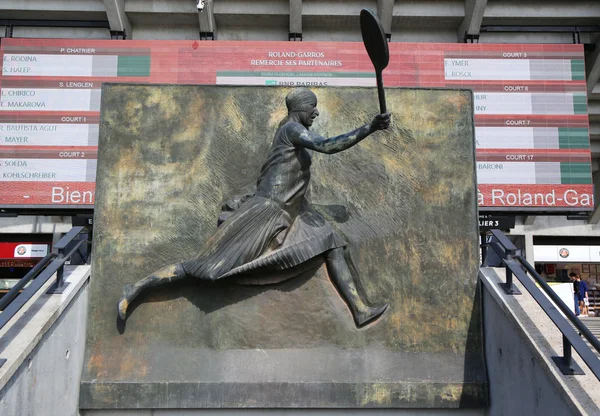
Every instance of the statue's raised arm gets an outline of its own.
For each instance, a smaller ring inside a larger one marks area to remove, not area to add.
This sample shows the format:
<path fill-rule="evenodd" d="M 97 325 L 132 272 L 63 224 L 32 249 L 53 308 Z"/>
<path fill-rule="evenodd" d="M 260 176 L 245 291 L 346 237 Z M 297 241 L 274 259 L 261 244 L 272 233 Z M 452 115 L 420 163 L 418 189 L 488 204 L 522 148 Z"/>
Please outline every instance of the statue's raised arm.
<path fill-rule="evenodd" d="M 308 131 L 314 120 L 319 114 L 317 107 L 317 99 L 314 93 L 308 89 L 298 88 L 288 95 L 286 102 L 289 113 L 286 127 L 288 138 L 293 145 L 302 147 L 322 153 L 333 154 L 348 149 L 361 141 L 372 133 L 378 130 L 387 129 L 390 123 L 390 114 L 380 114 L 374 117 L 372 121 L 350 132 L 329 138 L 326 138 L 316 133 Z"/>

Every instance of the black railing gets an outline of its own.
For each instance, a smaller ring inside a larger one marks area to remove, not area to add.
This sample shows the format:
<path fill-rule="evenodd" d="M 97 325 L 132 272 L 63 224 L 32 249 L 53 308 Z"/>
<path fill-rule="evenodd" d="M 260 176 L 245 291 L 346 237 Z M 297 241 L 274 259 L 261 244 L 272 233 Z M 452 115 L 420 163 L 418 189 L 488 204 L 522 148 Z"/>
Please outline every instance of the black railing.
<path fill-rule="evenodd" d="M 52 287 L 47 293 L 52 294 L 61 294 L 68 285 L 63 279 L 64 268 L 65 262 L 71 259 L 76 253 L 82 258 L 86 258 L 89 256 L 82 254 L 82 247 L 88 245 L 87 235 L 84 232 L 87 228 L 79 226 L 74 227 L 55 244 L 54 248 L 59 253 L 50 253 L 43 259 L 7 293 L 0 300 L 0 329 L 2 329 L 29 300 L 56 274 L 56 281 Z M 0 368 L 7 360 L 0 358 Z M 65 254 L 65 251 L 70 248 L 69 252 Z M 24 288 L 30 281 L 32 283 Z"/>
<path fill-rule="evenodd" d="M 501 257 L 506 270 L 506 283 L 499 283 L 503 290 L 510 295 L 516 295 L 521 294 L 512 282 L 513 275 L 517 278 L 562 333 L 563 347 L 563 357 L 551 357 L 563 374 L 574 375 L 584 374 L 583 370 L 572 360 L 571 347 L 575 348 L 577 352 L 596 377 L 600 380 L 600 360 L 576 332 L 573 326 L 583 335 L 595 350 L 600 354 L 600 342 L 535 270 L 522 256 L 516 254 L 517 250 L 513 243 L 499 230 L 491 230 L 493 240 L 488 245 Z M 535 283 L 539 284 L 539 288 Z"/>

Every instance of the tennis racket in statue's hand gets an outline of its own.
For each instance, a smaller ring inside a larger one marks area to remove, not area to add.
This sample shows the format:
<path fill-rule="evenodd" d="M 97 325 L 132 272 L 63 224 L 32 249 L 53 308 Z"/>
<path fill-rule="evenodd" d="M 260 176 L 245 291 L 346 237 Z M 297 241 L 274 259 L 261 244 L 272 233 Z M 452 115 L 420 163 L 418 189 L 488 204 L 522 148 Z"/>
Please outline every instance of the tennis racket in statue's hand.
<path fill-rule="evenodd" d="M 360 23 L 363 41 L 368 54 L 375 69 L 380 109 L 381 114 L 387 113 L 382 77 L 382 72 L 387 66 L 389 62 L 389 54 L 388 43 L 382 26 L 377 16 L 371 11 L 367 9 L 363 9 L 360 14 Z"/>

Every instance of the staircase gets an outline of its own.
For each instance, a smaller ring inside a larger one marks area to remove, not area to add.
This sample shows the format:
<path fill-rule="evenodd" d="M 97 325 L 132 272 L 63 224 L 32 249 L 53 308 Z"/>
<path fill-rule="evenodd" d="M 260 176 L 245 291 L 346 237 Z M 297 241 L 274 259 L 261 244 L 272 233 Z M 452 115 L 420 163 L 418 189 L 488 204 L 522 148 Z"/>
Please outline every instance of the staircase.
<path fill-rule="evenodd" d="M 580 319 L 592 333 L 596 338 L 600 339 L 600 317 L 585 317 Z M 588 341 L 583 337 L 582 338 L 595 354 L 600 358 L 600 353 L 593 349 Z"/>

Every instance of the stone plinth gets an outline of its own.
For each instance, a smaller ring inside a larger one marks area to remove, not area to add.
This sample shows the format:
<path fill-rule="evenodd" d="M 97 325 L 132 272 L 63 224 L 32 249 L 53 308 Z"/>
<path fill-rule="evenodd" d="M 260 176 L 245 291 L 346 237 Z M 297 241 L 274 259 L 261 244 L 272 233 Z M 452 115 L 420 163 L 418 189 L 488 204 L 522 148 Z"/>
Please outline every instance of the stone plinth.
<path fill-rule="evenodd" d="M 215 229 L 221 201 L 255 180 L 278 125 L 286 113 L 284 99 L 289 89 L 260 87 L 104 85 L 98 168 L 90 310 L 80 406 L 84 409 L 127 408 L 279 407 L 284 408 L 424 407 L 433 408 L 484 407 L 487 403 L 487 384 L 482 349 L 479 303 L 477 297 L 478 246 L 472 96 L 467 90 L 387 89 L 388 108 L 394 120 L 391 130 L 374 134 L 350 150 L 334 155 L 313 154 L 310 200 L 347 242 L 369 299 L 374 303 L 390 301 L 390 308 L 378 322 L 358 330 L 319 259 L 299 277 L 270 286 L 241 286 L 228 281 L 212 285 L 194 280 L 148 292 L 135 301 L 125 326 L 117 321 L 116 306 L 123 287 L 168 264 L 191 258 Z M 321 114 L 312 129 L 330 137 L 368 122 L 378 112 L 376 90 L 369 88 L 315 89 Z"/>

